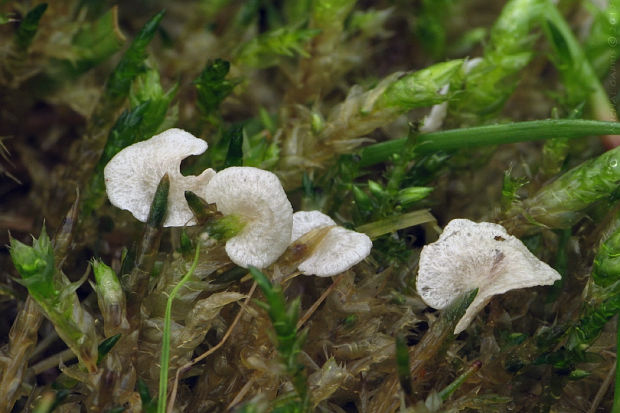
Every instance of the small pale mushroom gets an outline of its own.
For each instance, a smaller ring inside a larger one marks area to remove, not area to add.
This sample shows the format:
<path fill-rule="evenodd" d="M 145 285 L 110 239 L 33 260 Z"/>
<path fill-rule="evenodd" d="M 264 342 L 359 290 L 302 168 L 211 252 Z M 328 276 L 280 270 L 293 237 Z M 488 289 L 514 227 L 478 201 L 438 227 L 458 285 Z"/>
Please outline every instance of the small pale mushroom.
<path fill-rule="evenodd" d="M 426 304 L 437 309 L 443 309 L 460 294 L 478 288 L 478 292 L 475 298 L 455 327 L 454 333 L 457 334 L 466 329 L 477 314 L 494 296 L 515 289 L 544 285 L 550 285 L 561 278 L 559 273 L 533 255 L 519 239 L 507 233 L 503 226 L 486 222 L 476 223 L 466 219 L 454 219 L 448 223 L 437 241 L 424 247 L 420 255 L 419 268 L 417 279 L 417 291 Z"/>
<path fill-rule="evenodd" d="M 325 277 L 336 275 L 350 268 L 368 256 L 372 247 L 372 243 L 369 237 L 365 234 L 346 229 L 337 225 L 330 217 L 318 211 L 301 211 L 293 214 L 293 228 L 291 242 L 295 242 L 302 236 L 316 229 L 333 226 L 313 249 L 309 256 L 298 265 L 298 269 L 304 274 Z"/>
<path fill-rule="evenodd" d="M 110 202 L 116 207 L 130 211 L 136 219 L 146 222 L 155 192 L 161 178 L 168 172 L 170 183 L 170 188 L 168 198 L 168 213 L 163 225 L 167 227 L 174 226 L 195 225 L 196 221 L 192 212 L 189 208 L 184 196 L 185 191 L 197 192 L 208 183 L 216 172 L 209 168 L 197 176 L 183 176 L 180 171 L 180 165 L 182 160 L 189 156 L 202 154 L 207 148 L 206 142 L 181 129 L 173 128 L 142 142 L 138 142 L 123 149 L 112 158 L 104 168 L 104 174 L 106 189 Z"/>
<path fill-rule="evenodd" d="M 260 268 L 266 267 L 274 262 L 286 249 L 290 243 L 292 224 L 292 207 L 277 176 L 270 172 L 252 167 L 229 167 L 217 173 L 211 180 L 207 186 L 196 193 L 209 203 L 215 203 L 219 212 L 225 215 L 232 215 L 239 219 L 243 227 L 239 233 L 227 240 L 225 248 L 230 259 L 239 266 L 246 268 L 250 265 Z"/>

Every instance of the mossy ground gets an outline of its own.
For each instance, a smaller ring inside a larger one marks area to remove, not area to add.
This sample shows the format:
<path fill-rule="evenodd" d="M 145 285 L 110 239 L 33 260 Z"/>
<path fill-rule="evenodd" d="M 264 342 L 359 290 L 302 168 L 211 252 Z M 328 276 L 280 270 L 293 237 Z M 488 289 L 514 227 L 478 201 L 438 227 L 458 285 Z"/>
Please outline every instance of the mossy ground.
<path fill-rule="evenodd" d="M 86 281 L 54 307 L 72 321 L 80 314 L 77 338 L 58 337 L 59 318 L 44 318 L 20 281 L 7 247 L 0 248 L 0 375 L 6 385 L 0 411 L 34 411 L 155 411 L 166 298 L 191 264 L 196 244 L 204 241 L 200 227 L 145 230 L 144 224 L 107 203 L 101 173 L 106 161 L 124 147 L 173 126 L 185 129 L 210 143 L 206 154 L 183 161 L 183 173 L 241 164 L 270 170 L 279 175 L 295 210 L 320 209 L 344 226 L 373 234 L 374 247 L 369 259 L 335 278 L 300 276 L 284 282 L 279 296 L 263 282 L 253 296 L 267 302 L 266 310 L 246 297 L 254 279 L 231 263 L 219 242 L 203 243 L 196 268 L 172 306 L 170 391 L 178 369 L 226 339 L 221 347 L 182 372 L 174 404 L 176 411 L 295 411 L 352 412 L 433 411 L 604 412 L 612 408 L 616 337 L 611 287 L 590 276 L 599 245 L 617 230 L 617 178 L 611 177 L 609 194 L 581 194 L 559 207 L 573 214 L 557 225 L 537 226 L 524 218 L 552 179 L 605 151 L 597 136 L 566 140 L 562 134 L 542 142 L 502 143 L 501 133 L 487 146 L 418 152 L 419 124 L 434 104 L 448 103 L 442 130 L 551 118 L 612 120 L 600 114 L 615 106 L 617 94 L 618 22 L 614 17 L 619 2 L 560 1 L 556 8 L 544 0 L 481 1 L 469 0 L 159 1 L 106 2 L 65 0 L 38 7 L 34 2 L 0 2 L 0 245 L 10 245 L 9 236 L 30 245 L 45 226 L 52 237 L 56 286 L 75 287 L 95 257 L 118 273 L 125 289 L 108 308 L 100 303 L 105 294 Z M 533 252 L 564 275 L 556 286 L 513 291 L 493 299 L 465 332 L 453 337 L 451 315 L 428 308 L 414 291 L 417 262 L 422 246 L 436 239 L 439 228 L 455 217 L 500 222 L 523 239 Z M 84 351 L 117 334 L 122 334 L 94 373 L 83 353 L 78 364 L 67 346 Z M 369 161 L 360 148 L 409 135 L 396 153 Z M 137 307 L 122 275 L 145 271 L 147 282 Z M 270 310 L 277 304 L 290 309 L 286 316 Z M 594 324 L 599 327 L 592 337 L 580 333 Z M 408 351 L 401 351 L 397 368 L 396 338 Z M 481 57 L 479 65 L 466 69 L 468 61 Z M 398 380 L 412 384 L 405 395 Z M 294 325 L 300 317 L 305 321 L 295 335 Z"/>

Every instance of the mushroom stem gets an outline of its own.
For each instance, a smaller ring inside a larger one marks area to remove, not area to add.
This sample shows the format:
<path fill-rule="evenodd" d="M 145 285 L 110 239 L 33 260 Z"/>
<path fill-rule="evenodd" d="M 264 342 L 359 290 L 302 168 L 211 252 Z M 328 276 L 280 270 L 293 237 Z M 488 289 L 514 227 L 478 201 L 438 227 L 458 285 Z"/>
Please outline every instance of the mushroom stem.
<path fill-rule="evenodd" d="M 464 292 L 459 295 L 449 303 L 436 322 L 432 324 L 429 331 L 425 334 L 417 345 L 409 349 L 410 365 L 410 374 L 414 381 L 414 386 L 416 385 L 416 381 L 421 377 L 426 367 L 447 351 L 450 343 L 455 337 L 453 330 L 458 321 L 464 314 L 474 300 L 479 290 L 475 289 Z"/>

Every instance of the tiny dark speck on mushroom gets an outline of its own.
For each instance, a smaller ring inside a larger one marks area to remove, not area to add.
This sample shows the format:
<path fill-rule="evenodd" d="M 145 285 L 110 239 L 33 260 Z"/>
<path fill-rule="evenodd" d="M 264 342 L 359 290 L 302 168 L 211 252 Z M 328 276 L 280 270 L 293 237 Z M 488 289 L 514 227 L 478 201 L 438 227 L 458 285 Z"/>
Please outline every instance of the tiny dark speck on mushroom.
<path fill-rule="evenodd" d="M 494 237 L 494 240 L 499 241 L 505 241 L 505 238 L 499 235 L 498 235 Z"/>
<path fill-rule="evenodd" d="M 492 267 L 493 269 L 503 260 L 505 256 L 503 252 L 497 249 L 494 249 L 494 257 Z"/>

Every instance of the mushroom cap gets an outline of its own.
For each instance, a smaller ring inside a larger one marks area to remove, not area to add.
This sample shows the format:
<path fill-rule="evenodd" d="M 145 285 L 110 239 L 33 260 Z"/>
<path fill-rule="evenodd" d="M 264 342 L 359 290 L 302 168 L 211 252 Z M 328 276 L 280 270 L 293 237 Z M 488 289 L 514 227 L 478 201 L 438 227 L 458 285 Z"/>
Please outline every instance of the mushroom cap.
<path fill-rule="evenodd" d="M 104 168 L 104 175 L 107 193 L 111 203 L 116 207 L 130 211 L 136 219 L 146 222 L 154 195 L 161 178 L 168 172 L 170 180 L 167 215 L 163 225 L 166 227 L 173 226 L 196 225 L 194 215 L 188 206 L 184 196 L 184 191 L 198 192 L 215 175 L 215 171 L 209 168 L 198 176 L 183 176 L 180 171 L 181 161 L 188 156 L 202 154 L 207 148 L 207 143 L 184 130 L 173 128 L 142 142 L 138 142 L 123 149 L 112 158 Z"/>
<path fill-rule="evenodd" d="M 368 256 L 372 247 L 372 242 L 367 235 L 336 226 L 334 226 L 325 236 L 315 248 L 311 255 L 297 267 L 304 275 L 314 275 L 325 277 L 336 275 L 350 268 Z M 313 230 L 321 227 L 335 225 L 335 222 L 328 216 L 318 211 L 301 211 L 293 214 L 293 231 L 292 241 Z"/>
<path fill-rule="evenodd" d="M 462 293 L 478 288 L 477 295 L 457 324 L 454 333 L 458 334 L 468 326 L 476 315 L 490 300 L 494 295 L 501 294 L 513 289 L 552 284 L 561 278 L 559 273 L 533 255 L 519 239 L 507 233 L 503 226 L 486 222 L 476 223 L 466 219 L 454 219 L 448 223 L 437 241 L 424 247 L 420 256 L 417 284 L 417 291 L 426 304 L 437 309 L 445 308 L 449 303 Z"/>
<path fill-rule="evenodd" d="M 218 211 L 226 215 L 234 214 L 240 217 L 246 224 L 239 234 L 229 239 L 226 243 L 226 251 L 230 259 L 239 266 L 246 268 L 250 265 L 260 268 L 264 268 L 274 262 L 286 249 L 290 242 L 293 217 L 292 207 L 277 176 L 270 172 L 252 167 L 229 167 L 217 173 L 203 190 L 196 193 L 208 202 L 216 204 Z"/>
<path fill-rule="evenodd" d="M 294 242 L 302 236 L 314 229 L 326 226 L 330 226 L 337 225 L 333 219 L 327 215 L 315 210 L 316 211 L 299 211 L 293 214 L 293 221 L 291 242 Z"/>

